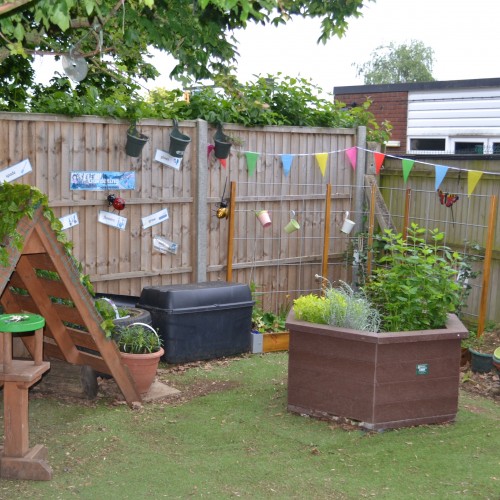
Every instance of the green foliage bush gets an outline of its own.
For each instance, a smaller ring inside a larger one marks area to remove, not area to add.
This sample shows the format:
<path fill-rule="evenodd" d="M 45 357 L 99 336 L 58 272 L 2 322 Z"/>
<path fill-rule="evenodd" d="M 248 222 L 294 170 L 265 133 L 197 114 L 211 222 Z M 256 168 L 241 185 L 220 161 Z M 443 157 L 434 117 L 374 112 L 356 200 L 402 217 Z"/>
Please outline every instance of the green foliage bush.
<path fill-rule="evenodd" d="M 391 230 L 385 230 L 384 234 L 375 237 L 383 242 L 383 251 L 374 257 L 377 265 L 362 287 L 370 301 L 375 305 L 381 314 L 383 331 L 404 331 L 442 328 L 445 324 L 449 313 L 455 312 L 460 300 L 462 286 L 456 279 L 460 267 L 461 257 L 458 252 L 453 252 L 448 247 L 441 244 L 445 235 L 437 229 L 427 230 L 412 222 L 406 241 L 400 233 L 396 234 Z M 429 244 L 425 238 L 427 234 L 431 235 Z"/>
<path fill-rule="evenodd" d="M 211 123 L 234 123 L 250 127 L 257 126 L 295 126 L 340 128 L 367 127 L 367 140 L 383 142 L 389 139 L 392 127 L 388 121 L 378 124 L 370 110 L 371 103 L 369 99 L 356 107 L 346 107 L 344 103 L 335 101 L 331 95 L 325 99 L 322 89 L 306 79 L 287 77 L 279 73 L 275 76 L 257 77 L 256 81 L 240 84 L 233 75 L 217 78 L 215 85 L 191 89 L 189 103 L 183 98 L 185 93 L 181 90 L 154 89 L 145 97 L 140 96 L 137 86 L 121 83 L 106 92 L 92 85 L 87 86 L 83 89 L 72 87 L 66 77 L 55 77 L 48 86 L 36 85 L 29 100 L 0 102 L 0 110 L 11 111 L 64 114 L 73 116 L 93 115 L 127 119 L 132 122 L 145 118 L 188 120 L 203 119 Z"/>

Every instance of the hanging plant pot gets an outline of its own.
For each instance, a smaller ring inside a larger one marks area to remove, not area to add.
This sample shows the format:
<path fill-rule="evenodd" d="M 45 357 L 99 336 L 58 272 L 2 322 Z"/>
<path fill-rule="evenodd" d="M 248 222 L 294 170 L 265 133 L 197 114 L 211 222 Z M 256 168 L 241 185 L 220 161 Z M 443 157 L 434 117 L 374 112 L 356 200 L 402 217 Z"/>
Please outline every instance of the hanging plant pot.
<path fill-rule="evenodd" d="M 141 153 L 144 146 L 149 139 L 149 137 L 137 131 L 136 127 L 133 126 L 128 129 L 127 134 L 127 140 L 126 144 L 125 151 L 128 156 L 134 157 L 138 157 Z"/>
<path fill-rule="evenodd" d="M 170 135 L 169 154 L 174 157 L 178 158 L 182 158 L 186 149 L 188 145 L 191 141 L 190 137 L 186 135 L 181 133 L 178 128 L 178 124 L 177 120 L 174 120 L 174 127 Z"/>
<path fill-rule="evenodd" d="M 220 124 L 214 137 L 215 146 L 214 150 L 214 154 L 217 159 L 226 159 L 229 155 L 232 143 L 231 138 L 223 133 L 222 127 Z"/>

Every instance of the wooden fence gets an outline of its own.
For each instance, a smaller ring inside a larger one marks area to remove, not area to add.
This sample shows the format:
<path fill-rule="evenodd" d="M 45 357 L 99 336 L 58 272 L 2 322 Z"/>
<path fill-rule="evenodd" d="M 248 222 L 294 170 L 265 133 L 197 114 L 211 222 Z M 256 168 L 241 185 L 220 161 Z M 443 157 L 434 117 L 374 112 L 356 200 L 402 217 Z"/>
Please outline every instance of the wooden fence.
<path fill-rule="evenodd" d="M 177 284 L 226 279 L 229 226 L 234 223 L 232 246 L 232 280 L 255 285 L 265 308 L 276 311 L 289 305 L 298 294 L 319 289 L 321 284 L 315 276 L 325 274 L 330 281 L 351 280 L 352 249 L 357 237 L 354 232 L 348 236 L 339 231 L 347 211 L 357 224 L 355 231 L 362 230 L 370 208 L 362 198 L 365 161 L 364 130 L 290 127 L 266 127 L 248 128 L 227 124 L 223 130 L 235 140 L 225 166 L 210 151 L 215 130 L 202 120 L 180 122 L 180 130 L 192 138 L 178 170 L 155 160 L 157 151 L 168 151 L 173 122 L 166 120 L 143 120 L 138 129 L 150 138 L 139 158 L 125 155 L 127 122 L 94 117 L 0 113 L 0 171 L 25 159 L 30 161 L 32 171 L 15 181 L 35 185 L 48 195 L 50 204 L 58 217 L 77 212 L 79 224 L 65 231 L 74 245 L 74 254 L 83 264 L 97 291 L 105 294 L 138 296 L 144 286 Z M 454 227 L 453 242 L 457 244 L 465 237 L 484 245 L 488 193 L 498 192 L 498 177 L 484 175 L 470 199 L 466 195 L 466 178 L 461 178 L 457 186 L 454 172 L 447 174 L 445 188 L 459 191 L 461 198 L 452 211 L 436 205 L 432 167 L 415 164 L 407 186 L 402 181 L 400 160 L 387 157 L 379 181 L 390 212 L 397 226 L 401 227 L 406 187 L 414 189 L 411 218 L 424 224 L 437 225 L 447 232 Z M 95 191 L 70 189 L 70 178 L 73 171 L 134 172 L 135 189 L 120 191 Z M 108 193 L 125 198 L 126 208 L 119 214 L 128 219 L 124 231 L 98 222 L 98 211 L 112 211 L 107 202 Z M 230 220 L 216 218 L 216 210 L 223 198 L 228 199 L 233 186 L 235 208 Z M 162 236 L 178 244 L 177 253 L 161 253 L 153 248 L 153 238 Z M 499 300 L 495 286 L 490 286 L 489 318 L 500 321 Z M 143 229 L 143 219 L 164 209 L 168 210 L 168 220 Z M 254 213 L 262 208 L 269 211 L 273 223 L 264 229 Z M 498 280 L 499 229 L 497 224 L 492 281 Z M 300 223 L 300 230 L 287 234 L 283 229 L 292 216 Z M 358 145 L 355 170 L 344 152 Z M 484 170 L 500 169 L 500 162 L 491 161 L 480 167 Z M 479 283 L 471 301 L 471 310 L 477 310 Z M 331 187 L 330 206 L 327 214 L 327 192 Z M 369 150 L 366 160 L 369 166 L 373 160 Z M 327 268 L 322 264 L 326 255 L 328 260 Z"/>
<path fill-rule="evenodd" d="M 208 152 L 215 132 L 205 121 L 181 122 L 180 130 L 192 138 L 179 169 L 167 166 L 155 160 L 156 151 L 168 151 L 173 122 L 145 119 L 138 129 L 150 138 L 139 158 L 125 155 L 126 132 L 129 123 L 95 117 L 0 113 L 0 171 L 28 158 L 33 170 L 16 181 L 34 185 L 48 195 L 50 204 L 58 217 L 77 212 L 79 224 L 65 231 L 74 245 L 74 254 L 84 264 L 84 273 L 89 274 L 98 293 L 138 296 L 144 286 L 174 284 L 225 279 L 227 269 L 228 219 L 217 219 L 214 213 L 223 196 L 229 197 L 229 187 L 233 181 L 236 186 L 236 197 L 233 280 L 256 284 L 261 292 L 305 289 L 312 285 L 317 288 L 314 276 L 321 268 L 325 192 L 328 183 L 335 183 L 333 209 L 337 218 L 349 207 L 352 197 L 353 169 L 342 151 L 354 145 L 356 131 L 318 128 L 282 127 L 248 128 L 228 124 L 223 131 L 236 140 L 225 166 Z M 136 189 L 123 191 L 98 191 L 69 189 L 71 174 L 76 171 L 99 172 L 134 172 Z M 126 207 L 120 214 L 128 219 L 124 231 L 97 222 L 99 210 L 112 211 L 107 202 L 109 193 L 126 199 Z M 162 236 L 178 244 L 177 254 L 161 253 L 153 249 L 154 236 Z M 166 208 L 170 217 L 162 223 L 143 229 L 142 219 Z M 265 208 L 270 211 L 273 223 L 269 229 L 260 227 L 254 211 Z M 288 236 L 283 230 L 293 210 L 301 226 L 301 231 Z M 288 174 L 283 167 L 282 154 L 294 155 Z M 318 162 L 317 153 L 328 153 L 323 176 Z M 254 172 L 249 164 L 249 156 L 257 157 Z"/>

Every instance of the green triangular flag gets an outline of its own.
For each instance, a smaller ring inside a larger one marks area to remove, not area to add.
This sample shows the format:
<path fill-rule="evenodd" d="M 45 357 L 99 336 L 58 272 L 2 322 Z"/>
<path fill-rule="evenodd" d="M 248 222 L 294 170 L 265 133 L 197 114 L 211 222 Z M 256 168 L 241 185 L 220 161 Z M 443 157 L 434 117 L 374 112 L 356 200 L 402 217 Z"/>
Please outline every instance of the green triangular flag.
<path fill-rule="evenodd" d="M 259 153 L 253 152 L 246 152 L 245 154 L 247 162 L 247 169 L 250 177 L 254 174 L 256 166 L 256 163 L 259 156 Z"/>
<path fill-rule="evenodd" d="M 402 160 L 402 164 L 404 183 L 406 184 L 409 174 L 415 162 L 416 161 L 408 159 L 404 159 Z"/>

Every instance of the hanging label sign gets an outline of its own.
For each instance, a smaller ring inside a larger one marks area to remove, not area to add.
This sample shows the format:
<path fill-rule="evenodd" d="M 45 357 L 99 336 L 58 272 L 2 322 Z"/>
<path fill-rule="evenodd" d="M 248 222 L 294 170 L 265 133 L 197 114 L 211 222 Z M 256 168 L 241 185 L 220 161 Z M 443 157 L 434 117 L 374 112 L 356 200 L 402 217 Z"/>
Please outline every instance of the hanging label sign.
<path fill-rule="evenodd" d="M 10 182 L 32 171 L 32 167 L 28 159 L 26 159 L 12 166 L 7 168 L 0 172 L 0 183 L 6 182 Z"/>
<path fill-rule="evenodd" d="M 142 228 L 145 229 L 162 222 L 168 219 L 169 217 L 167 209 L 164 209 L 159 211 L 141 219 L 142 221 Z"/>
<path fill-rule="evenodd" d="M 169 253 L 176 254 L 178 249 L 178 244 L 169 240 L 164 237 L 160 236 L 155 236 L 153 239 L 153 248 L 163 254 Z"/>
<path fill-rule="evenodd" d="M 65 216 L 59 218 L 59 219 L 62 224 L 62 230 L 65 230 L 70 228 L 79 224 L 78 214 L 77 213 L 73 213 Z"/>
<path fill-rule="evenodd" d="M 108 211 L 100 210 L 98 216 L 98 221 L 104 224 L 117 228 L 121 230 L 125 230 L 126 225 L 127 221 L 127 218 L 118 215 L 111 212 L 106 212 Z"/>
<path fill-rule="evenodd" d="M 70 190 L 77 190 L 101 191 L 108 190 L 135 190 L 135 171 L 119 172 L 80 171 L 72 171 L 70 177 Z"/>
<path fill-rule="evenodd" d="M 179 170 L 181 165 L 182 159 L 182 158 L 173 157 L 168 153 L 161 150 L 157 149 L 155 155 L 155 161 L 157 161 L 163 164 L 171 167 L 177 170 Z"/>

